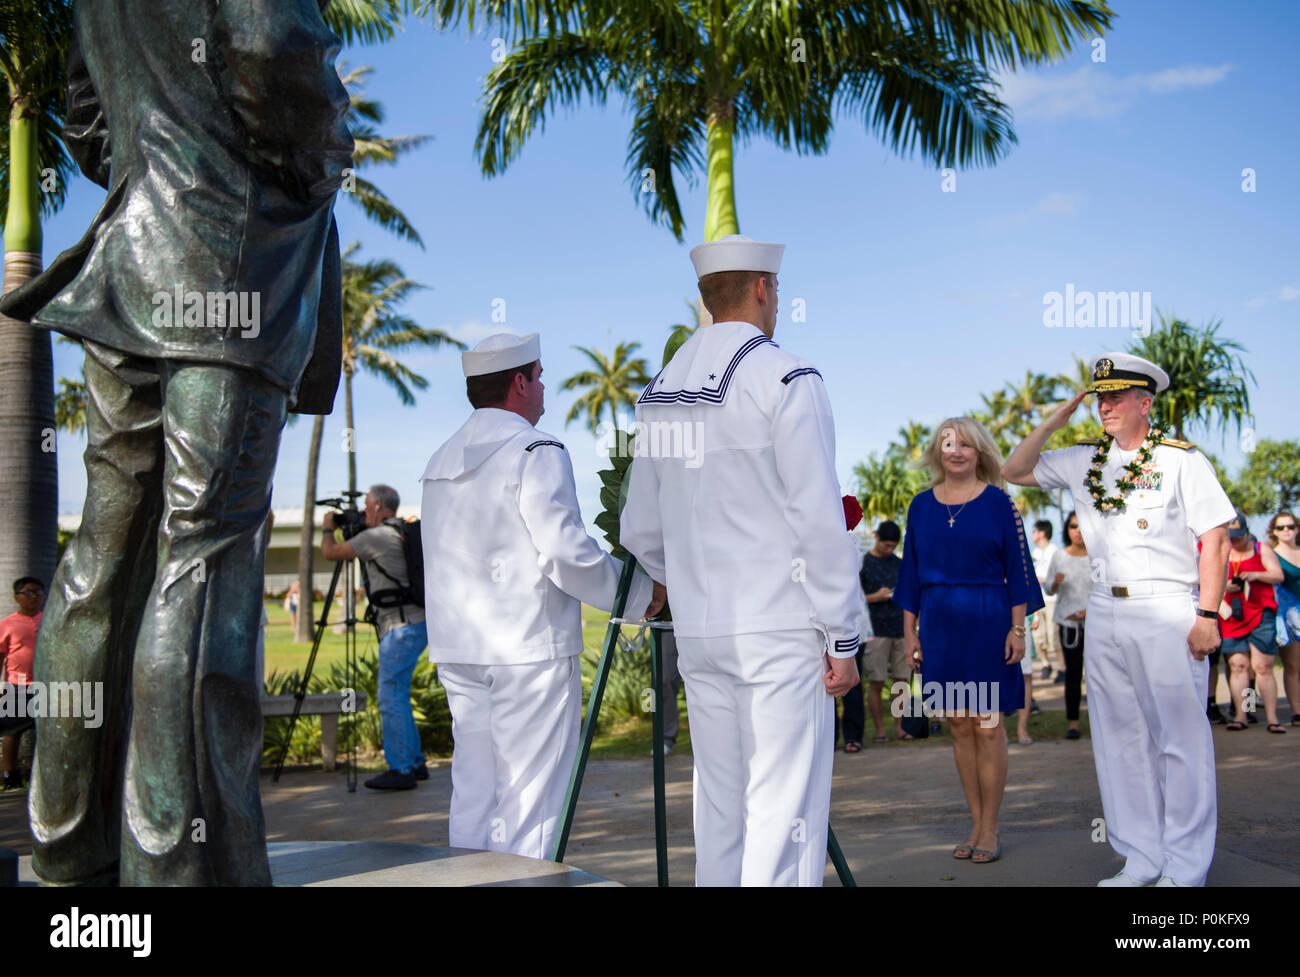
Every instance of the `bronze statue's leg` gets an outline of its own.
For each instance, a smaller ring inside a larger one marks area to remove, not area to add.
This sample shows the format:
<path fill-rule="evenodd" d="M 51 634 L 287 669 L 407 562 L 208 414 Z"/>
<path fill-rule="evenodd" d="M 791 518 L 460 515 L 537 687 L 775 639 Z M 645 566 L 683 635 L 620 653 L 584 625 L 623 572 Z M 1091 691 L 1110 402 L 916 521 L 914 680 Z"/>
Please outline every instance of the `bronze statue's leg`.
<path fill-rule="evenodd" d="M 141 627 L 134 660 L 134 705 L 126 764 L 122 850 L 122 884 L 269 885 L 270 877 L 258 780 L 262 745 L 260 678 L 254 674 L 263 589 L 265 536 L 260 531 L 270 505 L 271 484 L 287 403 L 286 395 L 250 370 L 170 361 L 163 366 L 163 434 L 166 454 L 155 580 Z"/>
<path fill-rule="evenodd" d="M 44 881 L 57 884 L 106 883 L 116 879 L 119 847 L 122 773 L 130 703 L 131 651 L 135 643 L 141 609 L 152 584 L 162 465 L 159 381 L 155 364 L 86 342 L 85 369 L 87 389 L 87 491 L 81 526 L 65 551 L 44 608 L 35 661 L 35 680 L 44 683 L 99 683 L 101 708 L 97 726 L 91 716 L 39 718 L 30 806 L 34 871 Z"/>

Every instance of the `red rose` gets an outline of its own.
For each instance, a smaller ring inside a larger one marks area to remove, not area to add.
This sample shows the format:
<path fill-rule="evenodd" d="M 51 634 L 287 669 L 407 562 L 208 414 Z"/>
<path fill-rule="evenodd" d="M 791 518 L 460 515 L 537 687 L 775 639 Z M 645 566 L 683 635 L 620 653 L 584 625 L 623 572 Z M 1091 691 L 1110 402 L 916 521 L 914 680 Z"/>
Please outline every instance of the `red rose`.
<path fill-rule="evenodd" d="M 845 495 L 842 499 L 847 530 L 853 530 L 859 523 L 863 516 L 863 511 L 857 498 L 852 495 Z"/>

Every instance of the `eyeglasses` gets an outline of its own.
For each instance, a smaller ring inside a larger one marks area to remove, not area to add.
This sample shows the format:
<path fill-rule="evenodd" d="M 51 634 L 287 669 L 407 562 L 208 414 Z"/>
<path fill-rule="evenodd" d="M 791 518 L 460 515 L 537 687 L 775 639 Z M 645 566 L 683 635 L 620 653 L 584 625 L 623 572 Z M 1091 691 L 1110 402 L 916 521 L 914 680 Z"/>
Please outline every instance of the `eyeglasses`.
<path fill-rule="evenodd" d="M 25 589 L 14 593 L 25 596 L 34 597 L 40 596 L 43 594 L 43 590 Z"/>
<path fill-rule="evenodd" d="M 1289 531 L 1296 530 L 1297 526 L 1294 524 L 1287 524 L 1285 525 L 1279 524 L 1275 526 L 1275 531 Z"/>

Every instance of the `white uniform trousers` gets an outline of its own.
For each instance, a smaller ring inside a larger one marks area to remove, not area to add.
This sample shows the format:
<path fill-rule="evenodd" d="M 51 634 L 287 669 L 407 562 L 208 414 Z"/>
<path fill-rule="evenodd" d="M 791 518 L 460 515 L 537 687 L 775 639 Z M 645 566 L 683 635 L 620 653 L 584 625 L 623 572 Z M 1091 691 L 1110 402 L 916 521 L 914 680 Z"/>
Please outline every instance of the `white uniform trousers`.
<path fill-rule="evenodd" d="M 539 859 L 549 859 L 578 747 L 582 700 L 579 658 L 577 656 L 521 665 L 438 664 L 437 675 L 447 694 L 454 741 L 448 844 L 453 847 L 507 852 Z"/>
<path fill-rule="evenodd" d="M 1186 640 L 1195 620 L 1195 601 L 1187 594 L 1119 598 L 1093 592 L 1087 611 L 1086 661 L 1091 734 L 1108 841 L 1127 860 L 1123 871 L 1137 880 L 1152 881 L 1164 875 L 1185 886 L 1202 886 L 1213 857 L 1217 823 L 1216 775 L 1211 729 L 1204 716 L 1209 662 L 1192 659 Z"/>
<path fill-rule="evenodd" d="M 823 636 L 814 630 L 747 634 L 709 639 L 678 637 L 678 666 L 686 687 L 694 765 L 694 823 L 697 885 L 821 885 L 825 868 L 834 738 L 834 700 L 824 689 Z"/>

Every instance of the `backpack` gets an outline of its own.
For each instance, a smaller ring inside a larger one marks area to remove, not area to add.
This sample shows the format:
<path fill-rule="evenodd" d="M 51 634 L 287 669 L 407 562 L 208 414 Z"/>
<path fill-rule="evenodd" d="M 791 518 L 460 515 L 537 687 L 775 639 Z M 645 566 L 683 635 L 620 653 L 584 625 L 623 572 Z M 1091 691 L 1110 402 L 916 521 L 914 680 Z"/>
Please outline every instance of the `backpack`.
<path fill-rule="evenodd" d="M 416 605 L 423 608 L 425 604 L 424 573 L 421 521 L 417 518 L 405 521 L 394 519 L 385 520 L 384 524 L 398 530 L 401 536 L 403 557 L 405 561 L 409 586 L 402 586 L 394 575 L 390 574 L 376 561 L 372 561 L 377 569 L 396 586 L 374 591 L 370 596 L 370 606 L 378 608 L 399 607 L 406 605 Z"/>

